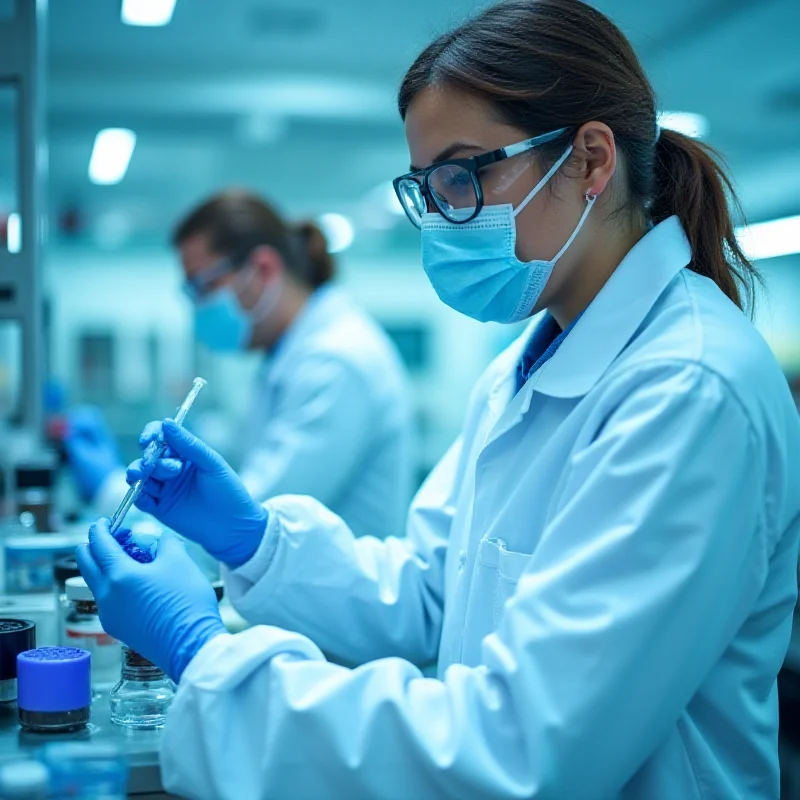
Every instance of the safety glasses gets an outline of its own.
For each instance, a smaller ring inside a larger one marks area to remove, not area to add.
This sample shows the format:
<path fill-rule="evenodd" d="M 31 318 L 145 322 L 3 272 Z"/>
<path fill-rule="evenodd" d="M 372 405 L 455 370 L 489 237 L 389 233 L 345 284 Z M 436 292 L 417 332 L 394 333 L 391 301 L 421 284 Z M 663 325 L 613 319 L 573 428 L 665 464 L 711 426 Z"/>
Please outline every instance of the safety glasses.
<path fill-rule="evenodd" d="M 434 208 L 448 221 L 458 224 L 464 224 L 475 218 L 484 207 L 484 195 L 478 173 L 481 169 L 553 141 L 568 132 L 569 128 L 562 128 L 551 132 L 527 139 L 521 142 L 473 157 L 446 160 L 396 178 L 393 182 L 395 192 L 409 219 L 417 228 L 421 228 L 423 215 Z"/>
<path fill-rule="evenodd" d="M 206 269 L 185 280 L 183 286 L 183 291 L 194 303 L 201 300 L 213 291 L 218 281 L 228 273 L 237 269 L 243 261 L 225 257 Z"/>

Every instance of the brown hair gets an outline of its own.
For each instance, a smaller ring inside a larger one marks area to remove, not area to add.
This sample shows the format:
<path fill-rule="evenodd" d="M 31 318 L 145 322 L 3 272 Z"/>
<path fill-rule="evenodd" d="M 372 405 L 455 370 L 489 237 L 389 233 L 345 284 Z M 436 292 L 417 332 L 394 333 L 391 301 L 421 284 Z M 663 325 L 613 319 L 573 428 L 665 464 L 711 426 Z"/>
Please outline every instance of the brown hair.
<path fill-rule="evenodd" d="M 399 91 L 398 104 L 403 120 L 415 95 L 430 85 L 447 85 L 489 102 L 500 120 L 533 136 L 566 127 L 570 131 L 542 150 L 542 158 L 552 164 L 564 150 L 575 129 L 589 121 L 602 121 L 612 129 L 626 168 L 627 199 L 620 211 L 657 223 L 677 214 L 692 246 L 691 270 L 711 278 L 732 301 L 743 307 L 742 289 L 750 310 L 759 274 L 737 244 L 729 203 L 741 213 L 730 182 L 711 147 L 668 129 L 658 135 L 655 94 L 629 42 L 617 27 L 600 12 L 579 0 L 508 0 L 490 8 L 434 41 L 421 53 L 406 74 Z"/>
<path fill-rule="evenodd" d="M 331 280 L 335 273 L 335 263 L 328 250 L 324 233 L 313 223 L 308 221 L 290 225 L 266 202 L 254 194 L 236 190 L 227 190 L 202 203 L 177 225 L 173 235 L 173 245 L 178 247 L 191 237 L 203 233 L 209 236 L 211 249 L 222 256 L 228 257 L 238 266 L 243 266 L 251 251 L 262 244 L 272 247 L 280 254 L 290 274 L 311 289 L 316 289 Z"/>

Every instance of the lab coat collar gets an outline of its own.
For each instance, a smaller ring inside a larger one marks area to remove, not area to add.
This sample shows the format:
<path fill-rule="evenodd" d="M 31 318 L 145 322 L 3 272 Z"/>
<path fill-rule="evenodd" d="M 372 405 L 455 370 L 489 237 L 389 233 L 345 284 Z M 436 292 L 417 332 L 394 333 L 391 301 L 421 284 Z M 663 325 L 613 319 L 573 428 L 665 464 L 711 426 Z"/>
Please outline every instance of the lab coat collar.
<path fill-rule="evenodd" d="M 549 361 L 532 376 L 520 393 L 527 395 L 534 392 L 560 398 L 576 398 L 587 394 L 603 375 L 630 340 L 658 299 L 679 272 L 689 264 L 692 256 L 690 244 L 677 216 L 672 216 L 650 230 L 628 253 Z"/>

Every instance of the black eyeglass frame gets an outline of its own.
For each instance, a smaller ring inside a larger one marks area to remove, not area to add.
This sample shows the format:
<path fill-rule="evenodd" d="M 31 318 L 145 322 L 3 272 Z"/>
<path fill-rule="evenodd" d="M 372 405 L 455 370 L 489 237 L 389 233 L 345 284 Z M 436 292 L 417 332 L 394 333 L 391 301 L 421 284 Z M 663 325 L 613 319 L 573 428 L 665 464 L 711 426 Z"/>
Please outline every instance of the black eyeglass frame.
<path fill-rule="evenodd" d="M 480 169 L 518 155 L 555 140 L 567 133 L 571 128 L 565 127 L 527 139 L 523 141 L 476 156 L 457 159 L 448 159 L 434 163 L 427 167 L 405 174 L 394 179 L 392 183 L 397 198 L 409 219 L 416 228 L 421 228 L 421 217 L 418 221 L 405 202 L 401 190 L 401 183 L 411 180 L 419 185 L 423 200 L 434 207 L 443 218 L 455 224 L 464 224 L 474 219 L 484 207 L 484 196 L 478 173 Z M 461 167 L 469 173 L 476 196 L 476 204 L 474 212 L 468 217 L 461 219 L 453 219 L 439 203 L 430 188 L 429 177 L 436 169 L 451 165 Z"/>

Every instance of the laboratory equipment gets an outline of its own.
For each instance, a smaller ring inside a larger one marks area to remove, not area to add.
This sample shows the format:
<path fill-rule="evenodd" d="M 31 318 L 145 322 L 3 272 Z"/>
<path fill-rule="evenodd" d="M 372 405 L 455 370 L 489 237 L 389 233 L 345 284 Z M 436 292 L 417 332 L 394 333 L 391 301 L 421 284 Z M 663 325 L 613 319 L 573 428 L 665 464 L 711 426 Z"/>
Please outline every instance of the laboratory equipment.
<path fill-rule="evenodd" d="M 26 513 L 32 515 L 36 530 L 40 532 L 52 532 L 55 526 L 53 510 L 53 493 L 55 485 L 58 463 L 56 455 L 52 450 L 38 450 L 22 461 L 17 463 L 14 470 L 16 513 L 19 516 Z"/>
<path fill-rule="evenodd" d="M 52 592 L 55 560 L 74 554 L 76 546 L 86 540 L 86 535 L 64 534 L 33 534 L 8 536 L 3 543 L 5 566 L 5 593 L 10 594 L 22 594 L 46 592 Z"/>
<path fill-rule="evenodd" d="M 36 631 L 36 647 L 53 646 L 58 645 L 58 631 L 54 600 L 52 593 L 42 593 L 38 594 L 8 595 L 0 594 L 0 617 L 8 619 L 24 620 L 34 623 Z"/>
<path fill-rule="evenodd" d="M 10 210 L 18 212 L 20 225 L 19 252 L 3 255 L 0 301 L 0 320 L 15 324 L 18 334 L 18 367 L 12 374 L 18 375 L 18 401 L 11 412 L 10 420 L 38 433 L 42 428 L 42 416 L 45 350 L 41 256 L 45 227 L 44 187 L 46 178 L 47 160 L 44 132 L 44 71 L 41 67 L 47 52 L 45 34 L 48 3 L 5 3 L 0 4 L 4 10 L 11 7 L 14 12 L 10 16 L 0 13 L 3 18 L 0 28 L 0 73 L 5 91 L 13 93 L 11 118 L 4 105 L 3 117 L 4 129 L 9 131 L 14 153 L 11 163 L 13 173 L 11 195 L 4 194 L 3 204 L 12 203 Z M 4 179 L 9 173 L 3 170 Z M 4 180 L 4 190 L 9 186 Z"/>
<path fill-rule="evenodd" d="M 0 797 L 4 800 L 48 800 L 49 794 L 49 773 L 47 767 L 38 760 L 31 759 L 0 765 Z"/>
<path fill-rule="evenodd" d="M 128 772 L 126 762 L 119 748 L 110 743 L 68 741 L 47 743 L 42 750 L 40 758 L 48 770 L 50 796 L 58 798 L 81 798 L 81 800 L 125 800 Z"/>
<path fill-rule="evenodd" d="M 73 577 L 67 579 L 65 588 L 69 606 L 64 622 L 63 640 L 66 646 L 82 648 L 91 654 L 91 665 L 92 685 L 95 691 L 102 692 L 112 689 L 117 681 L 122 650 L 120 642 L 105 632 L 100 621 L 97 604 L 91 591 L 82 577 Z"/>
<path fill-rule="evenodd" d="M 28 513 L 32 515 L 37 532 L 46 532 L 52 529 L 51 517 L 52 509 L 52 501 L 49 491 L 39 487 L 32 487 L 27 489 L 18 491 L 17 496 L 17 510 L 20 515 Z"/>
<path fill-rule="evenodd" d="M 141 493 L 147 478 L 141 478 L 129 489 L 120 505 L 111 520 L 110 529 L 111 534 L 116 533 L 131 508 Z M 203 378 L 196 377 L 188 394 L 176 413 L 175 421 L 178 425 L 182 424 L 202 388 L 207 384 Z M 151 465 L 162 457 L 167 447 L 165 443 L 161 441 L 152 441 L 145 451 L 142 460 L 145 465 Z"/>
<path fill-rule="evenodd" d="M 111 692 L 110 701 L 111 721 L 115 724 L 138 729 L 153 729 L 162 727 L 166 720 L 167 711 L 174 697 L 176 689 L 175 685 L 161 669 L 128 647 L 123 647 L 123 663 L 120 681 Z"/>
<path fill-rule="evenodd" d="M 88 724 L 91 713 L 91 655 L 86 650 L 68 647 L 44 647 L 21 653 L 17 658 L 18 686 L 18 706 L 19 720 L 24 730 L 40 733 L 64 733 L 82 729 Z"/>
<path fill-rule="evenodd" d="M 17 669 L 17 656 L 36 647 L 36 627 L 34 623 L 27 620 L 4 618 L 0 618 L 0 704 L 12 703 L 16 701 L 18 692 Z"/>
<path fill-rule="evenodd" d="M 57 645 L 62 646 L 67 646 L 65 639 L 64 623 L 70 604 L 66 594 L 66 580 L 73 577 L 82 577 L 74 556 L 58 559 L 54 564 L 53 570 L 54 592 L 54 599 L 57 623 Z"/>

